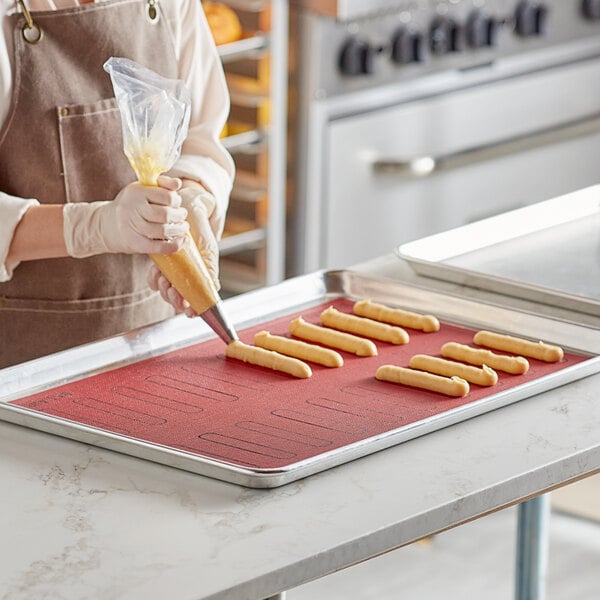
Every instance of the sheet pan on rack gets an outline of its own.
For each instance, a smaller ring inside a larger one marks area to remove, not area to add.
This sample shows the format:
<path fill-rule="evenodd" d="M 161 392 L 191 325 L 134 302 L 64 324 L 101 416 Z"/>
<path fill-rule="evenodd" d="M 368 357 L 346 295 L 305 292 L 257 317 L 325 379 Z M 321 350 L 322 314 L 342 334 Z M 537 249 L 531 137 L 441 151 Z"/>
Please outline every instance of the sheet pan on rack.
<path fill-rule="evenodd" d="M 366 298 L 415 311 L 435 314 L 443 324 L 439 332 L 427 333 L 410 330 L 411 341 L 402 347 L 378 342 L 378 356 L 363 358 L 344 353 L 345 365 L 335 370 L 313 365 L 313 377 L 304 381 L 225 358 L 223 345 L 200 320 L 192 322 L 182 317 L 0 371 L 0 419 L 248 487 L 276 487 L 506 405 L 600 371 L 600 337 L 588 327 L 444 294 L 390 280 L 376 279 L 345 270 L 308 275 L 226 301 L 226 306 L 244 341 L 252 342 L 254 332 L 264 329 L 285 335 L 290 319 L 298 315 L 316 323 L 321 309 L 331 304 L 350 313 L 353 300 Z M 375 380 L 374 373 L 380 364 L 408 365 L 409 357 L 418 352 L 437 353 L 445 341 L 471 342 L 473 332 L 484 327 L 559 344 L 566 350 L 565 361 L 552 365 L 532 360 L 529 372 L 521 376 L 501 374 L 498 384 L 489 389 L 473 385 L 467 397 L 456 399 Z"/>
<path fill-rule="evenodd" d="M 396 253 L 408 262 L 418 274 L 564 308 L 600 317 L 600 184 L 556 198 L 404 244 L 396 248 Z"/>

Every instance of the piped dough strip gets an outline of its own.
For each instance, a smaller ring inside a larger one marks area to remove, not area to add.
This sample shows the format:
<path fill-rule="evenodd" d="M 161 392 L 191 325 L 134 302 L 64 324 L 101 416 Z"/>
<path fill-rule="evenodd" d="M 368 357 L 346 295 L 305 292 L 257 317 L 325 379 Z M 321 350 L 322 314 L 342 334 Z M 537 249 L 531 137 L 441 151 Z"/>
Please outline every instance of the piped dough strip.
<path fill-rule="evenodd" d="M 273 351 L 258 347 L 249 345 L 237 340 L 235 340 L 227 345 L 225 353 L 227 357 L 237 359 L 251 364 L 268 368 L 278 371 L 284 372 L 299 378 L 311 378 L 312 372 L 309 365 L 298 359 L 283 355 Z"/>
<path fill-rule="evenodd" d="M 375 303 L 370 300 L 363 300 L 355 302 L 353 306 L 353 311 L 356 315 L 395 325 L 421 330 L 428 333 L 438 331 L 440 328 L 439 320 L 434 316 L 430 315 L 425 315 L 398 309 L 391 308 L 381 304 Z"/>
<path fill-rule="evenodd" d="M 495 385 L 498 381 L 498 376 L 496 372 L 488 366 L 484 365 L 480 368 L 437 357 L 422 354 L 418 354 L 411 357 L 408 365 L 412 368 L 448 377 L 456 376 L 469 382 L 483 386 L 490 386 Z"/>
<path fill-rule="evenodd" d="M 479 345 L 503 351 L 509 352 L 513 354 L 525 356 L 551 363 L 562 361 L 564 355 L 562 348 L 552 345 L 546 344 L 542 341 L 534 342 L 519 338 L 487 331 L 478 331 L 473 338 L 473 342 Z"/>
<path fill-rule="evenodd" d="M 267 331 L 261 331 L 255 335 L 254 340 L 255 345 L 266 349 L 275 351 L 285 355 L 320 364 L 329 367 L 341 367 L 343 364 L 343 358 L 339 353 L 331 349 L 297 340 L 271 334 Z"/>
<path fill-rule="evenodd" d="M 516 375 L 525 374 L 529 368 L 529 363 L 527 359 L 521 356 L 509 356 L 496 354 L 489 350 L 485 349 L 475 348 L 454 342 L 448 342 L 441 347 L 441 356 L 480 366 L 486 365 L 493 369 Z"/>
<path fill-rule="evenodd" d="M 468 382 L 458 376 L 446 377 L 408 368 L 391 365 L 384 365 L 377 368 L 376 377 L 379 380 L 420 388 L 454 397 L 463 397 L 467 395 L 470 389 Z"/>
<path fill-rule="evenodd" d="M 291 322 L 289 328 L 291 334 L 297 337 L 314 342 L 353 353 L 359 356 L 373 356 L 377 355 L 377 348 L 373 342 L 367 339 L 343 332 L 323 327 L 306 322 L 301 316 Z"/>
<path fill-rule="evenodd" d="M 329 307 L 321 313 L 320 318 L 322 324 L 328 327 L 354 334 L 391 343 L 398 345 L 408 343 L 410 338 L 407 332 L 402 328 L 384 323 L 374 320 L 341 312 L 333 307 Z"/>

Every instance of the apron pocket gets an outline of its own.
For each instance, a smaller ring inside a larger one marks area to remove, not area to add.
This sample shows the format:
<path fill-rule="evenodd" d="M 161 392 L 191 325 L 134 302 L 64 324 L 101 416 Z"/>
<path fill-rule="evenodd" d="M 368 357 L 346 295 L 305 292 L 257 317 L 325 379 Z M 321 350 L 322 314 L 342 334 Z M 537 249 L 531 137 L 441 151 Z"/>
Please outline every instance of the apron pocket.
<path fill-rule="evenodd" d="M 60 301 L 2 298 L 0 310 L 0 369 L 55 352 L 122 333 L 168 318 L 174 314 L 173 309 L 155 292 L 148 290 L 145 294 L 139 293 L 110 298 L 79 301 Z"/>
<path fill-rule="evenodd" d="M 98 200 L 112 200 L 124 186 L 137 179 L 124 154 L 120 113 L 114 97 L 87 104 L 57 106 L 57 110 L 61 157 L 67 202 L 88 202 Z"/>
<path fill-rule="evenodd" d="M 135 307 L 141 305 L 151 298 L 157 298 L 161 295 L 147 287 L 145 289 L 129 293 L 87 299 L 67 300 L 54 300 L 30 298 L 0 297 L 0 312 L 11 311 L 18 313 L 91 313 L 122 309 L 126 307 Z"/>

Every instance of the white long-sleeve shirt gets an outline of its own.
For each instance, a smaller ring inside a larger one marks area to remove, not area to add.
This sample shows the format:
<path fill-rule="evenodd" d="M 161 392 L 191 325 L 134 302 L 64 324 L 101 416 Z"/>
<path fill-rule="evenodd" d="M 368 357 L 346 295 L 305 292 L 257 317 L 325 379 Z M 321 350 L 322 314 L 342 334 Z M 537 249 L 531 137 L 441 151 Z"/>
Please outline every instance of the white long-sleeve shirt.
<path fill-rule="evenodd" d="M 162 0 L 167 9 L 164 13 L 173 37 L 178 65 L 178 78 L 183 80 L 191 91 L 192 101 L 189 133 L 183 145 L 181 156 L 169 174 L 200 181 L 216 198 L 216 208 L 211 220 L 211 225 L 219 237 L 222 232 L 235 169 L 232 159 L 219 140 L 229 112 L 229 96 L 220 60 L 201 5 L 200 0 Z M 4 122 L 9 109 L 13 88 L 13 63 L 12 28 L 9 16 L 17 11 L 15 0 L 0 0 L 0 123 Z M 9 195 L 0 190 L 0 282 L 10 280 L 16 264 L 7 264 L 7 255 L 14 232 L 20 220 L 31 205 L 37 203 L 38 199 L 24 199 Z M 26 0 L 30 11 L 62 9 L 79 5 L 79 0 Z"/>

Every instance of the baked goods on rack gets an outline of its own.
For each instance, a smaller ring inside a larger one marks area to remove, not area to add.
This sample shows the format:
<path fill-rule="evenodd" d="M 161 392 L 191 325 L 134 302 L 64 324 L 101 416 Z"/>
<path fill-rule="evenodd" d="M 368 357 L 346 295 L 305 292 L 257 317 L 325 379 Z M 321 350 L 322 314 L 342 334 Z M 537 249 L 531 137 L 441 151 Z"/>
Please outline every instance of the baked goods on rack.
<path fill-rule="evenodd" d="M 282 336 L 273 335 L 266 331 L 262 331 L 254 335 L 254 345 L 267 349 L 275 351 L 285 355 L 320 364 L 329 367 L 341 367 L 343 364 L 343 358 L 339 353 L 332 349 L 289 338 Z"/>
<path fill-rule="evenodd" d="M 471 383 L 483 386 L 490 386 L 495 385 L 498 381 L 498 376 L 496 372 L 488 366 L 484 365 L 481 368 L 438 357 L 421 354 L 418 354 L 411 357 L 408 365 L 412 368 L 447 377 L 457 376 Z"/>
<path fill-rule="evenodd" d="M 412 328 L 421 330 L 425 332 L 434 332 L 440 330 L 440 325 L 439 321 L 435 316 L 416 313 L 390 307 L 367 300 L 362 300 L 354 303 L 353 307 L 353 311 L 356 315 L 399 326 Z"/>
<path fill-rule="evenodd" d="M 291 322 L 289 328 L 291 334 L 297 337 L 327 346 L 356 354 L 358 356 L 373 356 L 377 355 L 377 348 L 372 341 L 352 334 L 323 327 L 306 322 L 302 317 L 298 317 Z"/>
<path fill-rule="evenodd" d="M 486 365 L 490 368 L 508 373 L 518 375 L 526 373 L 529 368 L 529 362 L 522 356 L 510 356 L 497 354 L 487 349 L 476 348 L 466 345 L 453 342 L 448 342 L 442 346 L 441 351 L 442 356 L 474 365 L 481 366 Z"/>
<path fill-rule="evenodd" d="M 230 43 L 241 39 L 242 35 L 242 27 L 238 16 L 234 10 L 222 2 L 203 0 L 202 4 L 207 21 L 216 45 Z"/>
<path fill-rule="evenodd" d="M 392 365 L 383 365 L 378 368 L 376 372 L 376 378 L 379 380 L 415 387 L 454 397 L 463 397 L 467 395 L 470 388 L 468 382 L 458 376 L 446 377 L 418 370 Z"/>
<path fill-rule="evenodd" d="M 225 353 L 227 357 L 237 359 L 251 364 L 268 368 L 278 371 L 284 372 L 299 378 L 311 378 L 312 372 L 309 365 L 298 359 L 283 355 L 277 352 L 246 344 L 238 340 L 235 340 L 227 345 Z"/>
<path fill-rule="evenodd" d="M 405 330 L 399 327 L 367 318 L 344 313 L 330 306 L 320 314 L 320 319 L 321 323 L 326 326 L 338 330 L 354 334 L 395 344 L 405 344 L 409 342 L 409 335 Z"/>
<path fill-rule="evenodd" d="M 513 354 L 534 358 L 542 361 L 551 363 L 561 361 L 564 356 L 563 350 L 558 346 L 547 344 L 541 341 L 537 342 L 533 342 L 525 339 L 483 330 L 476 333 L 473 338 L 473 342 L 479 345 L 498 350 L 509 352 Z"/>

